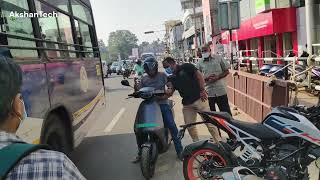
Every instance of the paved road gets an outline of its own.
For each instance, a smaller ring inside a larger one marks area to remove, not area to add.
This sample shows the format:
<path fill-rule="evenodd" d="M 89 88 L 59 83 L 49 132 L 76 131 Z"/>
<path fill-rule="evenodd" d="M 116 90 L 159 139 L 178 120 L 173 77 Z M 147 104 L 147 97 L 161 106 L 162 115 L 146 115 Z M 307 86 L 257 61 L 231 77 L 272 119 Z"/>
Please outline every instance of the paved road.
<path fill-rule="evenodd" d="M 134 134 L 132 129 L 135 116 L 140 100 L 134 99 L 125 100 L 128 94 L 133 91 L 130 88 L 121 86 L 120 82 L 122 78 L 114 76 L 110 78 L 106 79 L 107 99 L 107 109 L 97 121 L 87 137 L 74 152 L 72 159 L 87 179 L 104 180 L 108 179 L 113 180 L 124 180 L 128 179 L 133 180 L 140 180 L 144 178 L 141 173 L 139 164 L 133 164 L 129 161 L 135 156 L 137 147 Z M 155 180 L 183 180 L 182 167 L 182 163 L 177 160 L 173 146 L 171 146 L 169 152 L 159 156 L 156 167 Z M 177 123 L 182 125 L 182 122 Z"/>
<path fill-rule="evenodd" d="M 125 100 L 128 94 L 132 92 L 132 89 L 120 85 L 121 77 L 117 76 L 113 76 L 110 78 L 106 79 L 107 99 L 107 108 L 102 114 L 94 126 L 89 133 L 88 137 L 82 142 L 72 155 L 72 159 L 87 179 L 91 180 L 142 180 L 144 179 L 141 173 L 139 164 L 133 164 L 129 161 L 135 156 L 137 147 L 133 130 L 133 125 L 136 111 L 141 100 L 133 99 Z M 156 166 L 156 171 L 154 180 L 183 180 L 182 167 L 182 163 L 177 160 L 173 146 L 172 145 L 169 151 L 159 156 Z M 183 120 L 181 110 L 180 99 L 177 95 L 173 98 L 176 102 L 175 111 L 175 117 L 177 125 L 183 124 Z M 204 138 L 208 138 L 208 132 L 205 127 L 199 127 L 199 134 Z M 183 140 L 183 144 L 186 145 L 192 143 L 188 135 Z M 236 116 L 236 119 L 242 119 L 241 114 Z M 310 178 L 313 180 L 319 179 L 315 177 Z M 313 169 L 311 172 L 318 172 Z"/>

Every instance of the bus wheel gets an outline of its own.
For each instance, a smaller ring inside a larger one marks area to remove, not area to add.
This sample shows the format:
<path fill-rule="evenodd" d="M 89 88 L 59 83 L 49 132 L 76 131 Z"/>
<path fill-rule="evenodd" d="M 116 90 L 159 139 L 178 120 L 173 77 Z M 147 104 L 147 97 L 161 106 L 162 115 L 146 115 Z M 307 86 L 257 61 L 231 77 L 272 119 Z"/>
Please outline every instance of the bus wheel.
<path fill-rule="evenodd" d="M 41 139 L 41 143 L 47 144 L 54 150 L 62 152 L 67 155 L 69 156 L 73 149 L 72 138 L 70 130 L 64 125 L 61 118 L 58 114 L 55 113 L 51 113 L 48 117 L 48 118 L 44 127 L 43 135 Z"/>

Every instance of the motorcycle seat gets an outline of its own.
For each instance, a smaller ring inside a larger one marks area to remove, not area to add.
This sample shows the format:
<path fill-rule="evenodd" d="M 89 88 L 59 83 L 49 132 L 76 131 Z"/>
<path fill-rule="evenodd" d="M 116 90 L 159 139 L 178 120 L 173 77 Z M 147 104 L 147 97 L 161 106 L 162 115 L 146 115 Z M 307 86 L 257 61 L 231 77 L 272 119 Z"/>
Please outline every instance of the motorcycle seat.
<path fill-rule="evenodd" d="M 236 120 L 228 113 L 224 112 L 217 112 L 213 111 L 211 112 L 200 112 L 200 114 L 203 113 L 206 115 L 211 116 L 213 116 L 224 119 L 234 126 L 245 131 L 254 136 L 260 139 L 268 139 L 268 140 L 280 138 L 281 136 L 276 133 L 260 123 L 253 123 Z"/>
<path fill-rule="evenodd" d="M 232 116 L 228 113 L 226 112 L 220 112 L 214 111 L 208 112 L 210 111 L 206 111 L 204 112 L 200 112 L 200 114 L 203 113 L 210 116 L 213 116 L 227 120 L 228 122 L 233 120 Z"/>
<path fill-rule="evenodd" d="M 233 120 L 229 122 L 234 126 L 256 137 L 262 140 L 269 140 L 281 138 L 281 136 L 267 127 L 260 123 L 255 123 L 245 122 L 237 120 Z"/>

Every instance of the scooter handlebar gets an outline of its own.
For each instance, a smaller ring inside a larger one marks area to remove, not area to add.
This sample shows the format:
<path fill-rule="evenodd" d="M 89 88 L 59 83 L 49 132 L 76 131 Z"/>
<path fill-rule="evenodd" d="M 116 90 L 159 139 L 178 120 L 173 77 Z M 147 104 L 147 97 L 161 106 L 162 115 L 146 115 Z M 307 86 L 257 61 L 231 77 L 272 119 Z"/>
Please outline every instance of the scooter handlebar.
<path fill-rule="evenodd" d="M 128 95 L 130 97 L 139 98 L 143 98 L 143 97 L 145 93 L 148 97 L 151 96 L 149 97 L 154 96 L 161 96 L 165 95 L 165 91 L 163 90 L 153 90 L 155 91 L 148 93 L 150 92 L 144 92 L 138 91 Z"/>

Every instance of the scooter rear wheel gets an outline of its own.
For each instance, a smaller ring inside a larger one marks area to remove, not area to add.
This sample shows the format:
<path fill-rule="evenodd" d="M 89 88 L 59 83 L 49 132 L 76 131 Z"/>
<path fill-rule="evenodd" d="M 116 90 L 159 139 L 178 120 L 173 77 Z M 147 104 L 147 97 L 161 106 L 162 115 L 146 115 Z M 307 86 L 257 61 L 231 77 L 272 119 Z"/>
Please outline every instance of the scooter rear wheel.
<path fill-rule="evenodd" d="M 152 149 L 153 145 L 149 145 L 151 146 L 146 146 L 142 147 L 141 153 L 142 151 L 141 158 L 141 170 L 144 177 L 148 180 L 153 177 L 155 170 L 155 159 L 153 159 L 153 157 L 157 157 L 157 154 L 154 154 L 152 153 L 158 153 L 157 150 L 154 152 L 153 151 Z M 154 148 L 156 148 L 155 146 Z"/>

